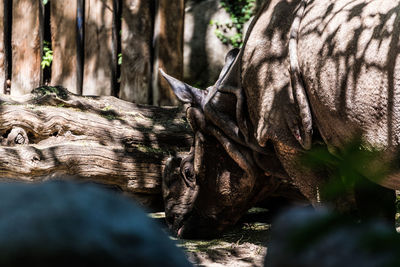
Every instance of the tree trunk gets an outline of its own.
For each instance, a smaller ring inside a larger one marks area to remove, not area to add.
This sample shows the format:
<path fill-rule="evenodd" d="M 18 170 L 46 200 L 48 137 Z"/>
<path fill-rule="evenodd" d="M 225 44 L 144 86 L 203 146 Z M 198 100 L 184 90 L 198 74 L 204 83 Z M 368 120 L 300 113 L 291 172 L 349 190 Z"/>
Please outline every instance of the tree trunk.
<path fill-rule="evenodd" d="M 74 176 L 82 180 L 95 182 L 116 187 L 151 206 L 154 199 L 159 199 L 161 194 L 161 174 L 165 162 L 170 155 L 181 156 L 186 154 L 192 141 L 191 131 L 186 122 L 180 109 L 175 107 L 165 108 L 146 106 L 139 106 L 110 96 L 92 97 L 77 96 L 60 87 L 41 87 L 34 90 L 31 94 L 19 97 L 0 95 L 0 102 L 0 176 L 9 179 L 23 181 L 34 182 L 63 177 Z"/>

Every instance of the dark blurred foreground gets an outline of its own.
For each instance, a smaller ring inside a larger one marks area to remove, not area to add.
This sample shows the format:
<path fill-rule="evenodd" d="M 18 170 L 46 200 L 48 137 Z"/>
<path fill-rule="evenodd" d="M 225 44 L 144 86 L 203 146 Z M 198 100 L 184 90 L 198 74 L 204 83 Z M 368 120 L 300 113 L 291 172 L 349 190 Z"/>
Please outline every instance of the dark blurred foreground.
<path fill-rule="evenodd" d="M 100 187 L 93 185 L 57 181 L 38 184 L 4 183 L 0 184 L 0 266 L 147 266 L 191 266 L 184 255 L 167 236 L 132 200 Z"/>
<path fill-rule="evenodd" d="M 291 209 L 281 215 L 272 225 L 271 239 L 268 246 L 268 251 L 265 262 L 265 266 L 272 267 L 287 267 L 291 266 L 302 267 L 333 267 L 339 266 L 343 267 L 350 266 L 370 267 L 391 266 L 400 266 L 400 237 L 391 223 L 382 219 L 372 219 L 362 222 L 357 221 L 352 217 L 348 217 L 344 215 L 340 215 L 325 208 L 315 210 L 311 208 L 305 209 Z"/>

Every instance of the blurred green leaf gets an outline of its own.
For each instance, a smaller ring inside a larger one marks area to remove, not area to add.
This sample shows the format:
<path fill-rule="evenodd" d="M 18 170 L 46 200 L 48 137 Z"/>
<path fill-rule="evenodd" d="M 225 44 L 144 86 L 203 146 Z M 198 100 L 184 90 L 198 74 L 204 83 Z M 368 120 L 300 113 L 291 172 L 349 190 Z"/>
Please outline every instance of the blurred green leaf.
<path fill-rule="evenodd" d="M 365 183 L 366 179 L 377 183 L 383 179 L 388 174 L 390 166 L 382 160 L 383 155 L 381 151 L 374 149 L 368 149 L 364 147 L 361 141 L 361 138 L 355 138 L 340 150 L 340 152 L 334 154 L 329 152 L 326 146 L 322 146 L 316 147 L 305 153 L 301 160 L 303 164 L 312 170 L 317 172 L 322 171 L 326 172 L 330 177 L 328 184 L 321 190 L 326 198 L 334 198 L 347 193 L 356 183 L 361 186 Z"/>
<path fill-rule="evenodd" d="M 118 56 L 118 65 L 122 65 L 122 53 L 119 53 Z"/>
<path fill-rule="evenodd" d="M 51 50 L 51 46 L 50 42 L 44 41 L 43 42 L 43 52 L 41 64 L 42 69 L 47 68 L 45 67 L 50 67 L 51 64 L 53 59 L 53 51 Z"/>
<path fill-rule="evenodd" d="M 256 1 L 254 0 L 221 0 L 220 5 L 227 11 L 230 16 L 231 22 L 229 23 L 220 23 L 217 21 L 211 20 L 209 25 L 212 25 L 221 31 L 215 31 L 215 34 L 219 40 L 220 39 L 222 43 L 231 45 L 235 47 L 241 47 L 243 40 L 243 25 L 250 19 L 253 14 Z M 226 34 L 230 29 L 235 29 L 236 31 L 233 36 Z"/>

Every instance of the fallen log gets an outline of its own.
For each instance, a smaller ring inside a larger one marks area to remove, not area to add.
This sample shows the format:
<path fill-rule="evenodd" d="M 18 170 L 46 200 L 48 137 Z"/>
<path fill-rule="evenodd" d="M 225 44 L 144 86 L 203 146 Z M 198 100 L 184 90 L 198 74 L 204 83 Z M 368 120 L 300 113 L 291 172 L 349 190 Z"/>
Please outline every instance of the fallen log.
<path fill-rule="evenodd" d="M 109 96 L 78 96 L 61 87 L 45 87 L 36 88 L 31 94 L 18 97 L 0 95 L 0 176 L 4 179 L 31 182 L 36 182 L 63 177 L 78 177 L 79 180 L 99 183 L 118 188 L 149 206 L 157 205 L 161 195 L 161 176 L 163 167 L 169 156 L 182 156 L 186 154 L 192 142 L 192 134 L 181 109 L 177 107 L 158 107 L 138 105 Z"/>

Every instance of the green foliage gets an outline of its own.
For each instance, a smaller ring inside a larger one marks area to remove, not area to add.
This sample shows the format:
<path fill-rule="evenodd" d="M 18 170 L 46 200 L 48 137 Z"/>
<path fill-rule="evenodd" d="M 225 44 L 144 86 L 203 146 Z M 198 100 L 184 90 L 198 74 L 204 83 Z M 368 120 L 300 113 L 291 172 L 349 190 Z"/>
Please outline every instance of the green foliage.
<path fill-rule="evenodd" d="M 118 65 L 122 65 L 122 53 L 119 53 L 118 56 Z"/>
<path fill-rule="evenodd" d="M 382 153 L 378 150 L 365 148 L 362 144 L 361 138 L 356 138 L 349 143 L 339 152 L 334 154 L 329 152 L 326 146 L 317 147 L 306 153 L 302 159 L 302 163 L 314 171 L 326 172 L 329 177 L 329 181 L 327 185 L 321 189 L 324 197 L 328 199 L 332 199 L 348 193 L 353 188 L 355 184 L 362 187 L 367 187 L 367 181 L 373 181 L 377 183 L 383 179 L 388 173 L 390 166 L 382 161 Z"/>
<path fill-rule="evenodd" d="M 50 0 L 42 0 L 43 5 L 46 5 L 49 1 Z"/>
<path fill-rule="evenodd" d="M 112 105 L 107 105 L 101 110 L 104 111 L 109 111 L 113 109 Z"/>
<path fill-rule="evenodd" d="M 251 17 L 253 15 L 256 2 L 256 0 L 221 0 L 220 2 L 222 7 L 229 13 L 231 21 L 230 23 L 220 23 L 216 21 L 211 20 L 210 24 L 216 27 L 215 31 L 215 35 L 220 39 L 222 43 L 231 45 L 234 47 L 241 47 L 243 40 L 243 26 Z M 227 35 L 228 30 L 232 29 L 236 29 L 236 33 L 232 36 Z"/>
<path fill-rule="evenodd" d="M 41 64 L 42 69 L 47 68 L 45 67 L 50 67 L 51 64 L 53 59 L 53 52 L 50 47 L 50 43 L 46 41 L 44 41 L 43 44 L 43 52 Z"/>

